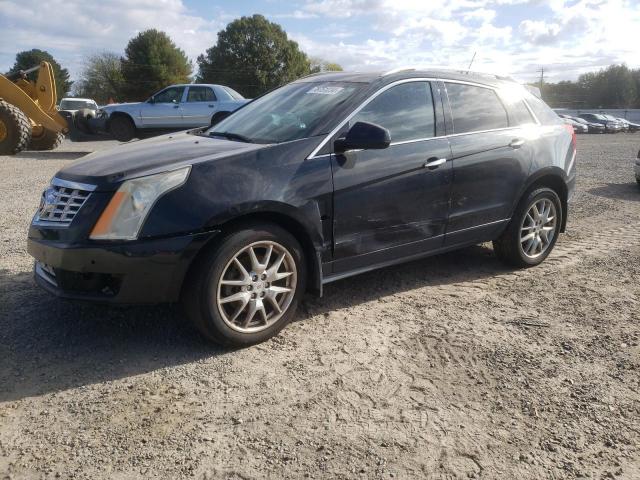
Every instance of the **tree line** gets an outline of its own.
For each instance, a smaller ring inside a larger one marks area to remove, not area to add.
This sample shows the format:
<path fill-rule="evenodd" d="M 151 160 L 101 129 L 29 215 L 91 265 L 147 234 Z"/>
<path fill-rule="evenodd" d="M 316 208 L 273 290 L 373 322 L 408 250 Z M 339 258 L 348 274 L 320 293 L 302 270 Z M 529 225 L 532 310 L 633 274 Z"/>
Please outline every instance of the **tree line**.
<path fill-rule="evenodd" d="M 52 64 L 60 98 L 72 89 L 75 96 L 93 98 L 100 104 L 118 101 L 141 101 L 168 85 L 179 83 L 215 83 L 227 85 L 249 98 L 256 97 L 269 90 L 305 75 L 322 71 L 342 71 L 341 66 L 322 59 L 310 57 L 300 49 L 297 43 L 289 38 L 280 25 L 269 21 L 261 14 L 234 20 L 218 33 L 217 43 L 197 58 L 195 73 L 192 64 L 186 55 L 165 32 L 154 29 L 143 31 L 129 41 L 122 56 L 113 52 L 96 53 L 85 58 L 83 68 L 76 82 L 71 82 L 68 70 L 62 67 L 48 52 L 36 49 L 18 53 L 11 72 L 25 70 L 45 60 Z"/>
<path fill-rule="evenodd" d="M 591 72 L 580 75 L 577 81 L 562 81 L 555 83 L 532 84 L 541 88 L 542 98 L 553 108 L 589 109 L 598 108 L 640 108 L 640 69 L 630 69 L 625 64 L 613 65 L 595 72 Z"/>

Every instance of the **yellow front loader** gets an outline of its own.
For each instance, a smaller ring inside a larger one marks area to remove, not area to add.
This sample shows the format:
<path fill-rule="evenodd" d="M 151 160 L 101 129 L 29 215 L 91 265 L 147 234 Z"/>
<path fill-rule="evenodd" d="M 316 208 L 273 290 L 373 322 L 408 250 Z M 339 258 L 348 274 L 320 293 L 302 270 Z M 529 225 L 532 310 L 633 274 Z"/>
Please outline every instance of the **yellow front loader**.
<path fill-rule="evenodd" d="M 52 150 L 60 145 L 69 128 L 65 119 L 58 112 L 56 108 L 57 102 L 56 86 L 51 65 L 47 62 L 41 62 L 39 66 L 17 73 L 4 75 L 0 74 L 0 155 L 8 155 L 17 153 L 25 149 L 36 150 Z M 38 71 L 36 82 L 28 80 L 27 74 Z"/>

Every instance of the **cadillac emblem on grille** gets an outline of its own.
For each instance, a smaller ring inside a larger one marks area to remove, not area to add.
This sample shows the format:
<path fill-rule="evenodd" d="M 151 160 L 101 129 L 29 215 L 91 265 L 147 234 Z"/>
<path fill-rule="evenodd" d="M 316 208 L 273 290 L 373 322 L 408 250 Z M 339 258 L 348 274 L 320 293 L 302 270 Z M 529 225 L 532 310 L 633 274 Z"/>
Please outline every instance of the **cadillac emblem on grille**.
<path fill-rule="evenodd" d="M 43 192 L 39 208 L 36 216 L 35 221 L 42 224 L 44 222 L 49 223 L 53 222 L 58 225 L 64 226 L 70 224 L 73 219 L 90 195 L 91 191 L 79 188 L 75 188 L 75 185 L 69 186 L 60 185 L 60 181 L 55 181 Z"/>

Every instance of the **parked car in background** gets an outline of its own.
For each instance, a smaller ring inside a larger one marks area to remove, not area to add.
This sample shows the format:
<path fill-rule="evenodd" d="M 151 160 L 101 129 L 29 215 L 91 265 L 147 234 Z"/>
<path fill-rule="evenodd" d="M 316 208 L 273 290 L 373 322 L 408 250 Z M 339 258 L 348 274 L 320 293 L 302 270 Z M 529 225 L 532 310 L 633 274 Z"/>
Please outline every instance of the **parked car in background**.
<path fill-rule="evenodd" d="M 600 124 L 604 126 L 607 133 L 617 133 L 623 131 L 623 127 L 621 123 L 616 121 L 611 120 L 607 118 L 602 114 L 588 113 L 582 113 L 577 116 L 586 120 L 589 122 Z"/>
<path fill-rule="evenodd" d="M 567 222 L 568 202 L 576 183 L 576 136 L 545 103 L 514 82 L 500 77 L 467 73 L 408 69 L 383 73 L 326 73 L 307 76 L 260 97 L 207 130 L 198 129 L 167 135 L 93 154 L 67 165 L 54 176 L 34 217 L 28 235 L 28 251 L 35 259 L 35 279 L 42 288 L 62 297 L 113 303 L 152 303 L 181 301 L 194 325 L 209 339 L 225 344 L 249 346 L 277 334 L 293 317 L 306 288 L 321 296 L 323 285 L 357 274 L 364 285 L 371 270 L 492 240 L 497 257 L 518 268 L 538 266 L 549 255 Z"/>
<path fill-rule="evenodd" d="M 99 108 L 95 100 L 86 98 L 80 98 L 66 97 L 61 99 L 59 105 L 58 110 L 62 112 L 63 111 L 74 113 L 77 111 L 87 109 L 92 111 L 97 112 Z"/>
<path fill-rule="evenodd" d="M 571 119 L 582 124 L 587 126 L 588 128 L 588 132 L 591 133 L 604 133 L 606 132 L 606 128 L 604 125 L 595 123 L 589 122 L 587 120 L 577 117 L 571 117 Z"/>
<path fill-rule="evenodd" d="M 618 121 L 624 125 L 625 125 L 625 129 L 630 132 L 635 132 L 640 131 L 640 124 L 632 123 L 634 122 L 629 122 L 628 120 L 616 117 L 613 117 Z"/>
<path fill-rule="evenodd" d="M 110 132 L 118 141 L 128 141 L 136 137 L 142 132 L 152 130 L 175 130 L 206 126 L 210 126 L 245 104 L 249 101 L 233 89 L 222 85 L 202 84 L 182 84 L 170 86 L 156 93 L 144 102 L 115 104 L 108 105 L 99 109 L 96 121 L 90 125 L 93 130 Z"/>
<path fill-rule="evenodd" d="M 581 118 L 572 116 L 567 114 L 559 114 L 560 118 L 567 119 L 580 124 L 587 127 L 588 133 L 605 133 L 605 126 L 600 124 L 591 123 Z"/>
<path fill-rule="evenodd" d="M 626 123 L 622 121 L 618 118 L 608 114 L 600 114 L 607 120 L 619 124 L 622 130 L 623 131 L 627 131 L 628 127 Z"/>
<path fill-rule="evenodd" d="M 574 130 L 575 133 L 588 133 L 589 129 L 587 125 L 577 121 L 569 116 L 564 115 L 560 115 L 564 122 L 565 123 L 572 126 Z"/>

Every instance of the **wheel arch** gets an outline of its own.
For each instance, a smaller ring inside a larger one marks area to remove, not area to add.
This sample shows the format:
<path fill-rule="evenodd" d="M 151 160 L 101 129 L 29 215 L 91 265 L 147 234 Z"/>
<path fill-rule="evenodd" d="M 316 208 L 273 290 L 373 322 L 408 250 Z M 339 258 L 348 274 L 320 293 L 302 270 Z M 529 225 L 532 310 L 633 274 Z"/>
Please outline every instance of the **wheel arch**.
<path fill-rule="evenodd" d="M 111 121 L 113 118 L 120 117 L 124 117 L 130 120 L 136 129 L 138 128 L 138 127 L 134 119 L 131 115 L 130 113 L 126 112 L 119 111 L 115 111 L 109 115 L 109 117 L 106 123 L 106 127 L 109 131 L 111 127 Z"/>
<path fill-rule="evenodd" d="M 199 264 L 199 259 L 211 249 L 215 247 L 226 234 L 238 230 L 244 226 L 262 222 L 272 223 L 284 229 L 296 238 L 302 247 L 308 271 L 307 280 L 307 290 L 322 297 L 322 271 L 320 253 L 313 240 L 313 236 L 305 225 L 294 217 L 285 213 L 269 210 L 262 211 L 245 213 L 226 220 L 216 226 L 221 230 L 221 234 L 213 236 L 209 241 L 202 246 L 191 262 L 186 274 L 185 279 L 190 275 L 192 270 Z"/>
<path fill-rule="evenodd" d="M 566 229 L 568 206 L 568 187 L 565 178 L 565 173 L 560 167 L 549 167 L 536 172 L 527 182 L 518 198 L 518 202 L 513 206 L 514 210 L 525 195 L 536 188 L 545 187 L 550 188 L 556 192 L 560 198 L 561 202 L 562 210 L 561 232 L 564 233 Z"/>

